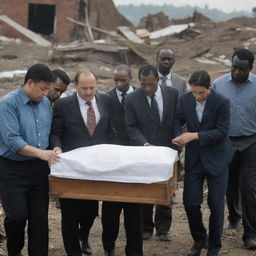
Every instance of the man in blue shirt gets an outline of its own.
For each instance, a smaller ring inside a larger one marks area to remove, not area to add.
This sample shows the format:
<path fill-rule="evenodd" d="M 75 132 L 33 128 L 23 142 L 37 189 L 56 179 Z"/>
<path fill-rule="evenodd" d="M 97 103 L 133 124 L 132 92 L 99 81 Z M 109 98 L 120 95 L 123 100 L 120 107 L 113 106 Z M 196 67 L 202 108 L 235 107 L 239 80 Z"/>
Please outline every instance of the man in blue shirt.
<path fill-rule="evenodd" d="M 256 189 L 256 127 L 256 76 L 249 72 L 253 69 L 254 56 L 252 52 L 246 49 L 241 48 L 236 50 L 233 54 L 231 72 L 217 79 L 213 84 L 213 89 L 223 95 L 229 98 L 231 104 L 230 115 L 230 128 L 229 135 L 232 143 L 233 151 L 233 157 L 229 167 L 229 182 L 227 192 L 227 202 L 229 213 L 229 230 L 236 230 L 242 215 L 244 229 L 243 239 L 245 247 L 249 249 L 256 249 Z M 242 214 L 241 211 L 240 201 L 242 205 Z"/>
<path fill-rule="evenodd" d="M 29 68 L 25 77 L 24 84 L 14 91 L 8 94 L 0 100 L 0 122 L 1 126 L 0 133 L 0 191 L 2 203 L 6 216 L 5 221 L 8 255 L 13 256 L 20 256 L 24 243 L 24 233 L 27 220 L 28 222 L 28 256 L 44 256 L 48 255 L 48 177 L 49 172 L 48 161 L 50 164 L 57 162 L 59 158 L 56 149 L 52 150 L 47 150 L 48 146 L 48 139 L 51 125 L 52 113 L 48 99 L 45 97 L 51 85 L 54 81 L 54 75 L 48 67 L 42 64 L 35 64 Z"/>

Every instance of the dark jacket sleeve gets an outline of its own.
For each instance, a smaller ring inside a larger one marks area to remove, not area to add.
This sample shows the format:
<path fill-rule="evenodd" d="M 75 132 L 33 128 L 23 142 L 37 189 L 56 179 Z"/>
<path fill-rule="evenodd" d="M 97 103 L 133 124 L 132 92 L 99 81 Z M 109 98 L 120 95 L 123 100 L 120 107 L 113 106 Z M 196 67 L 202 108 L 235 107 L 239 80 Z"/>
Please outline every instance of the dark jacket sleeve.
<path fill-rule="evenodd" d="M 175 136 L 178 136 L 182 134 L 183 133 L 182 131 L 182 127 L 184 127 L 185 121 L 186 123 L 185 116 L 183 109 L 182 100 L 183 102 L 183 97 L 182 97 L 177 105 L 176 109 L 174 125 L 174 132 Z"/>
<path fill-rule="evenodd" d="M 120 143 L 116 129 L 115 130 L 114 125 L 111 117 L 112 113 L 111 108 L 112 108 L 111 97 L 109 94 L 104 94 L 104 96 L 106 99 L 109 111 L 109 122 L 107 130 L 107 142 L 110 144 L 120 144 Z"/>
<path fill-rule="evenodd" d="M 144 136 L 142 134 L 138 128 L 136 117 L 135 110 L 130 97 L 128 96 L 127 96 L 125 104 L 125 121 L 127 133 L 133 145 L 142 146 L 146 143 L 148 143 L 148 142 Z"/>
<path fill-rule="evenodd" d="M 228 100 L 227 99 L 223 99 L 219 106 L 217 116 L 216 124 L 216 128 L 215 129 L 203 131 L 198 133 L 199 137 L 200 145 L 203 146 L 207 144 L 215 143 L 215 142 L 223 140 L 227 135 L 229 130 L 230 110 L 230 104 Z"/>
<path fill-rule="evenodd" d="M 64 118 L 62 108 L 62 102 L 58 101 L 57 101 L 54 106 L 53 111 L 53 117 L 51 131 L 49 139 L 50 141 L 50 147 L 53 148 L 57 146 L 58 147 L 62 148 L 61 141 L 61 137 L 64 132 L 65 128 L 64 123 Z"/>

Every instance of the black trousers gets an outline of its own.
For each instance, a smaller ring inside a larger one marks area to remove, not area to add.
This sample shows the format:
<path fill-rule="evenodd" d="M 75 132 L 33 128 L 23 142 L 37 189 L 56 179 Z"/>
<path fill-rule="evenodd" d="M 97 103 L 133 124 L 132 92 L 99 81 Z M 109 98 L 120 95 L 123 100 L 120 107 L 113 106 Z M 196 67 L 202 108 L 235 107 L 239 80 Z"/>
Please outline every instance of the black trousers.
<path fill-rule="evenodd" d="M 62 217 L 61 225 L 62 229 L 62 233 L 63 241 L 66 252 L 68 256 L 82 256 L 82 253 L 79 241 L 80 235 L 83 240 L 87 240 L 89 235 L 90 230 L 93 224 L 95 218 L 98 214 L 98 201 L 87 200 L 67 199 L 61 198 L 60 202 Z M 81 226 L 83 230 L 79 230 L 79 226 Z"/>
<path fill-rule="evenodd" d="M 241 193 L 242 215 L 243 225 L 244 229 L 243 240 L 250 238 L 256 238 L 256 143 L 249 147 L 249 148 L 242 152 L 236 151 L 233 157 L 232 161 L 230 165 L 230 175 L 229 186 L 227 192 L 227 197 L 229 212 L 229 218 L 230 222 L 235 222 L 239 220 L 240 216 L 240 212 L 236 210 L 238 204 L 239 206 L 238 194 Z"/>
<path fill-rule="evenodd" d="M 153 209 L 154 205 L 150 204 L 144 204 L 143 207 L 143 232 L 147 232 L 152 233 L 155 226 L 157 235 L 164 234 L 168 234 L 169 231 L 171 226 L 172 218 L 172 203 L 170 206 L 158 205 L 154 206 L 156 207 L 155 211 L 154 222 L 153 221 Z"/>
<path fill-rule="evenodd" d="M 47 163 L 41 160 L 23 161 L 13 161 L 0 157 L 0 191 L 3 208 L 6 216 L 4 223 L 7 239 L 8 256 L 18 256 L 24 245 L 24 235 L 26 223 L 28 223 L 28 256 L 48 256 L 48 206 L 49 202 L 48 191 L 48 179 L 49 169 Z"/>
<path fill-rule="evenodd" d="M 229 175 L 228 186 L 226 194 L 226 198 L 228 210 L 228 219 L 230 224 L 233 225 L 237 225 L 241 219 L 242 218 L 242 214 L 241 195 L 239 181 L 240 163 L 239 152 L 237 151 L 234 155 L 233 159 L 229 165 Z"/>
<path fill-rule="evenodd" d="M 203 201 L 203 187 L 205 179 L 207 180 L 208 188 L 208 205 L 211 212 L 209 222 L 209 242 L 208 251 L 212 253 L 218 253 L 221 247 L 221 237 L 223 229 L 224 217 L 224 199 L 227 186 L 228 178 L 228 170 L 223 170 L 219 175 L 215 176 L 208 173 L 205 168 L 199 159 L 196 163 L 191 170 L 185 170 L 184 189 L 183 200 L 188 219 L 190 230 L 193 238 L 195 242 L 207 239 L 207 233 L 203 223 L 201 209 L 201 205 Z"/>
<path fill-rule="evenodd" d="M 104 202 L 103 201 L 102 211 L 102 221 L 103 231 L 102 236 L 103 246 L 105 250 L 110 250 L 115 248 L 115 242 L 117 238 L 119 230 L 120 219 L 120 215 L 122 210 L 124 211 L 124 222 L 126 233 L 127 241 L 125 250 L 127 256 L 143 256 L 142 225 L 142 204 L 130 203 Z"/>

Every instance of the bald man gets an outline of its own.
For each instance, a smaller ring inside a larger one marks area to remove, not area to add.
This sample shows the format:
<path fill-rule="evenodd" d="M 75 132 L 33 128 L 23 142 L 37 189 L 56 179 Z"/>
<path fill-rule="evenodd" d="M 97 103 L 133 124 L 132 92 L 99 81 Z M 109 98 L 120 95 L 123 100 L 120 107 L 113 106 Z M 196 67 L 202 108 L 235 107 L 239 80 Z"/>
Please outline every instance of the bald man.
<path fill-rule="evenodd" d="M 110 115 L 110 96 L 96 93 L 96 78 L 90 71 L 83 71 L 77 73 L 74 79 L 77 91 L 73 95 L 57 100 L 54 106 L 52 128 L 50 138 L 52 147 L 58 147 L 59 151 L 66 152 L 77 148 L 101 144 L 106 144 L 110 143 L 117 144 L 118 142 L 117 136 L 111 124 Z M 60 203 L 62 216 L 62 233 L 65 250 L 68 256 L 82 256 L 82 253 L 91 254 L 92 252 L 88 241 L 89 233 L 95 218 L 98 214 L 98 201 L 88 200 L 66 199 L 60 199 Z M 82 232 L 83 238 L 82 246 L 80 246 L 79 239 L 79 225 L 84 228 Z"/>

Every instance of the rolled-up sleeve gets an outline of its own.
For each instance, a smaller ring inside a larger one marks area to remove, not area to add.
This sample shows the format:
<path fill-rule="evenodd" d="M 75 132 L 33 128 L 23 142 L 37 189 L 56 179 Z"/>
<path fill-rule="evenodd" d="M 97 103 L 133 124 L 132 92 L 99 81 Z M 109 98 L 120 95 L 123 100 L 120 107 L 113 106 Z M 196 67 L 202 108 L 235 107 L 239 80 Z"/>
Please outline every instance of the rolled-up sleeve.
<path fill-rule="evenodd" d="M 15 111 L 13 106 L 7 104 L 0 108 L 0 113 L 2 121 L 1 128 L 2 138 L 6 147 L 10 149 L 11 151 L 15 153 L 21 149 L 26 145 L 28 144 L 23 138 L 20 133 L 20 130 L 19 119 L 16 112 Z"/>

